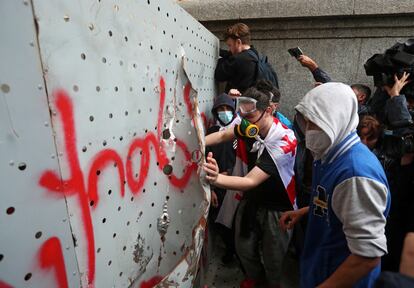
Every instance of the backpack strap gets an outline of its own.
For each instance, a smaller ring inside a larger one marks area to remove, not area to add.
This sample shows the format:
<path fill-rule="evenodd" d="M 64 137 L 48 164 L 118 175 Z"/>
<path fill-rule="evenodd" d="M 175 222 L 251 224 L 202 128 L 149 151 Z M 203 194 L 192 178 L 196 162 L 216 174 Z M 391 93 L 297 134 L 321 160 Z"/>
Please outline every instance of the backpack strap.
<path fill-rule="evenodd" d="M 258 62 L 260 61 L 260 57 L 257 51 L 256 53 L 255 50 L 251 49 L 248 49 L 247 51 L 249 55 L 253 56 L 256 61 Z"/>
<path fill-rule="evenodd" d="M 254 52 L 256 51 L 252 49 L 248 49 L 247 51 L 249 55 L 253 56 L 254 59 L 256 63 L 256 69 L 254 79 L 255 79 L 254 82 L 257 82 L 259 75 L 259 67 L 260 63 L 259 65 L 260 59 L 258 53 Z"/>

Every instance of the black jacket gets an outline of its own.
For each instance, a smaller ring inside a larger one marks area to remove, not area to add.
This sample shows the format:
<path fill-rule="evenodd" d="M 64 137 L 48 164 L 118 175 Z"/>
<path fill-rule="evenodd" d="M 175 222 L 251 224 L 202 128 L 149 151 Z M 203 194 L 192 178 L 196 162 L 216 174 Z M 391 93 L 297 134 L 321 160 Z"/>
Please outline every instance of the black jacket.
<path fill-rule="evenodd" d="M 332 80 L 328 74 L 323 70 L 318 67 L 313 72 L 312 70 L 312 74 L 313 76 L 315 81 L 318 82 L 324 83 L 331 82 Z"/>
<path fill-rule="evenodd" d="M 256 59 L 246 50 L 236 55 L 232 55 L 229 51 L 221 49 L 220 52 L 220 56 L 223 57 L 219 59 L 215 70 L 215 79 L 220 82 L 228 81 L 224 92 L 228 93 L 230 89 L 236 89 L 243 93 L 250 87 L 254 85 L 256 78 L 256 74 L 257 66 Z M 249 48 L 256 51 L 253 47 Z"/>
<path fill-rule="evenodd" d="M 385 108 L 385 114 L 387 123 L 393 127 L 405 127 L 413 123 L 413 121 L 407 106 L 407 102 L 404 95 L 399 95 L 392 98 L 391 97 L 387 100 Z"/>
<path fill-rule="evenodd" d="M 368 101 L 367 105 L 369 109 L 369 114 L 375 115 L 381 123 L 392 126 L 392 128 L 397 128 L 407 126 L 411 124 L 413 120 L 411 116 L 407 107 L 406 100 L 405 96 L 402 94 L 393 98 L 390 98 L 386 91 L 380 88 L 377 88 L 372 98 Z"/>

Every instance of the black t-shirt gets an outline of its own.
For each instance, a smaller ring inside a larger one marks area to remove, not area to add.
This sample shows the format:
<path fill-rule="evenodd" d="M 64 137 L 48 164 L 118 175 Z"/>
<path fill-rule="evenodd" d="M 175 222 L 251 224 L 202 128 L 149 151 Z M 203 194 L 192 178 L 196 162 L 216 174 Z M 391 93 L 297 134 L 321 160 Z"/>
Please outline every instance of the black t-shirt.
<path fill-rule="evenodd" d="M 238 135 L 235 128 L 235 134 L 246 143 L 248 163 L 248 171 L 250 171 L 256 166 L 265 172 L 267 174 L 271 176 L 258 186 L 244 193 L 244 199 L 251 201 L 259 206 L 272 210 L 283 211 L 292 210 L 293 208 L 277 168 L 267 149 L 264 149 L 259 158 L 257 158 L 257 152 L 250 152 L 253 145 L 256 140 Z"/>

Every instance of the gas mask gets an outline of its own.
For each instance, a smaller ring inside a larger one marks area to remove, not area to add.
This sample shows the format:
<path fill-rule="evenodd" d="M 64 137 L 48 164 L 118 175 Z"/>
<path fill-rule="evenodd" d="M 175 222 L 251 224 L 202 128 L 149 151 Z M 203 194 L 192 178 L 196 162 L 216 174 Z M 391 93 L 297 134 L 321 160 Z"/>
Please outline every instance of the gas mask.
<path fill-rule="evenodd" d="M 248 137 L 249 138 L 254 138 L 258 135 L 259 131 L 259 127 L 256 125 L 249 122 L 249 121 L 244 118 L 242 118 L 241 123 L 238 125 L 236 125 L 237 133 L 238 131 L 239 135 Z"/>
<path fill-rule="evenodd" d="M 253 123 L 242 117 L 241 123 L 238 125 L 236 125 L 237 132 L 242 136 L 245 136 L 249 138 L 256 138 L 259 132 L 259 127 L 255 124 L 261 120 L 264 115 L 265 111 L 263 111 L 258 120 Z M 248 115 L 258 110 L 256 106 L 257 100 L 249 97 L 237 97 L 236 110 L 242 115 Z"/>

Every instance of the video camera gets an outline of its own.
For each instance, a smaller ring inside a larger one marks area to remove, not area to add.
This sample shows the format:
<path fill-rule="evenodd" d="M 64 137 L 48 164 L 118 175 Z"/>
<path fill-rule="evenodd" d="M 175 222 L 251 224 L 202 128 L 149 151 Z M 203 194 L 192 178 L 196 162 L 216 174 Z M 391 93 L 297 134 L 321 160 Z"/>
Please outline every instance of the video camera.
<path fill-rule="evenodd" d="M 394 84 L 394 75 L 397 75 L 399 79 L 404 72 L 410 73 L 409 80 L 414 80 L 414 39 L 409 39 L 404 43 L 400 43 L 398 42 L 382 54 L 375 54 L 367 60 L 364 66 L 367 76 L 373 76 L 374 80 L 374 85 L 377 87 L 381 87 L 386 85 L 391 86 Z M 414 81 L 412 81 L 403 88 L 402 93 L 406 95 L 414 95 Z"/>
<path fill-rule="evenodd" d="M 414 153 L 414 127 L 408 127 L 404 128 L 390 130 L 384 130 L 382 144 L 384 153 L 388 156 L 394 158 L 399 158 L 408 153 Z"/>
<path fill-rule="evenodd" d="M 400 79 L 404 72 L 410 73 L 408 80 L 412 80 L 400 91 L 407 97 L 414 98 L 414 39 L 410 39 L 403 43 L 398 42 L 382 54 L 375 54 L 367 60 L 364 66 L 367 75 L 374 77 L 374 85 L 380 88 L 384 86 L 393 86 L 395 81 L 394 76 L 396 75 Z M 384 131 L 382 142 L 382 149 L 387 156 L 394 158 L 398 158 L 407 153 L 414 153 L 414 127 L 411 120 L 389 128 Z"/>

